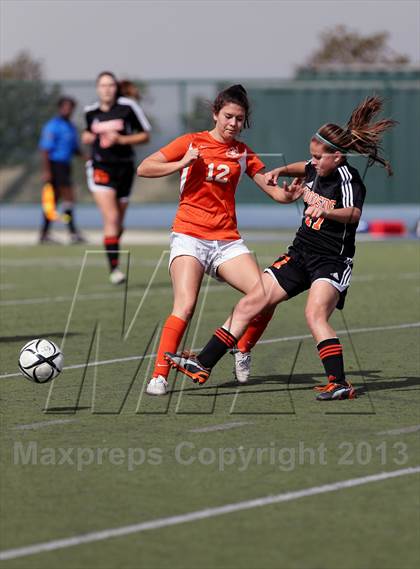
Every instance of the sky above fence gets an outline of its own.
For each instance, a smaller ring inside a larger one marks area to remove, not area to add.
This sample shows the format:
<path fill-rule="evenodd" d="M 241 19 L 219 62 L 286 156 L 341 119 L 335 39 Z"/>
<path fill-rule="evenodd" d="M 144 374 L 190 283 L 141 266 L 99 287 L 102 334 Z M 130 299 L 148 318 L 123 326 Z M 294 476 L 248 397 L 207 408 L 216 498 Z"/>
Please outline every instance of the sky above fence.
<path fill-rule="evenodd" d="M 1 0 L 1 48 L 0 53 L 2 62 L 11 58 L 23 49 L 29 50 L 33 56 L 44 61 L 44 68 L 48 79 L 92 79 L 101 69 L 111 69 L 118 75 L 139 78 L 173 78 L 290 77 L 296 65 L 303 63 L 318 44 L 318 36 L 321 31 L 338 24 L 343 24 L 363 34 L 386 30 L 390 32 L 390 45 L 397 51 L 409 56 L 415 64 L 419 64 L 420 42 L 420 4 L 418 0 L 289 0 L 259 1 L 225 0 L 164 1 L 116 0 Z"/>

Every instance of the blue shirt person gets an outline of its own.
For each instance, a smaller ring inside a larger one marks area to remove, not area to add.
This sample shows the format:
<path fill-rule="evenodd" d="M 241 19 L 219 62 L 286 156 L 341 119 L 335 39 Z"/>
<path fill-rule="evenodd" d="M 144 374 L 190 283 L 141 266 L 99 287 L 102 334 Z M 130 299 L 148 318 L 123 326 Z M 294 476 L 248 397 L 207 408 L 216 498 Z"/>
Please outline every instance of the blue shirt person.
<path fill-rule="evenodd" d="M 42 158 L 43 178 L 45 183 L 51 183 L 54 189 L 55 203 L 62 201 L 63 215 L 62 219 L 66 223 L 70 233 L 71 242 L 76 243 L 83 241 L 75 226 L 73 213 L 74 197 L 74 192 L 71 173 L 71 162 L 74 155 L 81 155 L 79 144 L 79 138 L 77 130 L 71 120 L 76 104 L 75 100 L 69 97 L 61 97 L 58 102 L 58 114 L 47 122 L 43 127 L 39 143 Z M 40 243 L 49 243 L 53 241 L 49 234 L 51 219 L 44 213 L 41 231 Z"/>
<path fill-rule="evenodd" d="M 49 120 L 43 127 L 39 144 L 40 150 L 47 151 L 49 161 L 69 163 L 74 155 L 79 153 L 79 147 L 78 134 L 75 126 L 70 120 L 59 115 Z"/>

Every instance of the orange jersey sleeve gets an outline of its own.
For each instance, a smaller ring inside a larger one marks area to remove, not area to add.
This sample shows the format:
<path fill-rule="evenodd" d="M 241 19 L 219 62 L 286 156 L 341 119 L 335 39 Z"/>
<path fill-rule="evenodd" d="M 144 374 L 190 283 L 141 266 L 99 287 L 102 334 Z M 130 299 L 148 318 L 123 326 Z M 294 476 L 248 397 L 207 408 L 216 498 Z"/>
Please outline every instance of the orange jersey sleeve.
<path fill-rule="evenodd" d="M 249 177 L 252 178 L 260 171 L 265 168 L 265 165 L 258 156 L 258 155 L 254 153 L 252 149 L 246 146 L 247 151 L 247 155 L 246 172 Z"/>
<path fill-rule="evenodd" d="M 172 162 L 180 160 L 184 156 L 192 142 L 192 135 L 188 133 L 177 138 L 172 141 L 164 147 L 159 150 L 164 155 L 168 162 Z"/>

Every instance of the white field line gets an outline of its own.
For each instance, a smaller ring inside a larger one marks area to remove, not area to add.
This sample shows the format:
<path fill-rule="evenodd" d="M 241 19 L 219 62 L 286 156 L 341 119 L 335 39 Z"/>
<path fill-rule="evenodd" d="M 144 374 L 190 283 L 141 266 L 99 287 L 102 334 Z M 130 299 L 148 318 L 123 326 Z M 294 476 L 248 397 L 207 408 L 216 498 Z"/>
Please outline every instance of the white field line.
<path fill-rule="evenodd" d="M 71 365 L 63 368 L 63 370 L 80 369 L 87 367 L 120 363 L 137 360 L 153 358 L 158 354 L 153 353 L 145 356 L 130 356 L 99 361 Z M 350 334 L 370 332 L 376 332 L 392 330 L 416 328 L 420 327 L 420 322 L 410 323 L 375 327 L 357 328 L 349 330 Z M 258 344 L 269 344 L 274 343 L 309 339 L 313 337 L 309 334 L 304 335 L 290 336 L 268 339 L 259 341 Z M 0 380 L 16 377 L 20 377 L 22 373 L 9 373 L 0 375 Z M 343 336 L 347 336 L 347 330 L 337 330 L 337 334 Z M 192 351 L 198 351 L 202 349 L 201 347 L 193 347 Z"/>
<path fill-rule="evenodd" d="M 254 423 L 248 422 L 243 421 L 241 422 L 235 422 L 216 425 L 200 428 L 192 429 L 187 432 L 194 433 L 199 433 L 219 431 L 229 430 L 231 429 L 253 424 Z"/>
<path fill-rule="evenodd" d="M 356 487 L 375 482 L 387 480 L 420 472 L 420 465 L 408 468 L 345 480 L 323 485 L 239 502 L 227 504 L 223 506 L 207 508 L 179 515 L 161 518 L 135 524 L 93 532 L 12 549 L 0 551 L 0 560 L 8 560 L 66 548 L 110 539 L 173 526 L 211 518 L 219 516 L 291 501 L 299 499 Z"/>
<path fill-rule="evenodd" d="M 15 300 L 6 300 L 0 301 L 0 306 L 7 306 L 35 304 L 46 304 L 62 302 L 69 302 L 73 300 L 74 295 L 66 295 L 68 296 L 43 297 Z M 124 292 L 121 288 L 121 292 L 95 293 L 81 294 L 77 296 L 77 300 L 85 301 L 110 299 L 115 298 L 122 298 Z M 168 286 L 156 287 L 148 292 L 151 294 L 168 294 L 168 291 L 171 291 L 169 283 Z M 145 295 L 146 287 L 143 289 L 129 292 L 129 298 L 134 298 Z M 209 291 L 213 292 L 221 290 L 221 285 L 209 286 Z"/>
<path fill-rule="evenodd" d="M 33 268 L 37 269 L 41 266 L 44 268 L 58 268 L 69 269 L 80 268 L 81 262 L 80 257 L 71 257 L 65 258 L 58 256 L 46 258 L 42 257 L 37 257 L 14 259 L 2 259 L 1 264 L 2 268 Z M 407 272 L 396 275 L 390 274 L 373 274 L 359 275 L 357 274 L 352 276 L 352 282 L 358 282 L 385 281 L 390 279 L 395 280 L 403 280 L 419 278 L 420 272 Z M 133 264 L 137 266 L 154 267 L 159 260 L 159 258 L 141 259 L 133 259 Z M 261 256 L 256 255 L 256 259 L 263 264 L 271 264 L 275 260 L 274 256 L 261 255 Z M 104 268 L 104 260 L 102 259 L 89 259 L 89 267 Z M 103 254 L 103 249 L 101 249 L 95 252 Z"/>
<path fill-rule="evenodd" d="M 0 262 L 2 267 L 15 268 L 33 268 L 39 270 L 40 266 L 43 268 L 67 268 L 69 269 L 80 268 L 81 262 L 80 257 L 67 258 L 59 257 L 50 257 L 46 258 L 40 257 L 33 257 L 35 258 L 21 259 L 4 259 Z M 133 260 L 133 265 L 140 266 L 155 267 L 156 263 L 158 259 L 141 259 Z M 89 267 L 101 268 L 104 269 L 106 265 L 103 258 L 95 260 L 89 260 Z M 103 255 L 104 255 L 104 250 L 97 251 Z"/>
<path fill-rule="evenodd" d="M 67 302 L 73 300 L 74 295 L 63 295 L 52 297 L 42 297 L 19 299 L 4 300 L 0 301 L 0 306 L 11 306 L 23 304 L 46 304 L 62 302 Z M 420 272 L 414 272 L 412 273 L 401 273 L 397 275 L 357 275 L 352 277 L 352 282 L 367 282 L 395 280 L 412 280 L 420 278 Z M 82 301 L 89 300 L 101 300 L 113 298 L 121 298 L 121 292 L 109 292 L 107 293 L 90 293 L 78 295 L 77 299 Z M 167 293 L 171 284 L 165 287 L 157 287 L 149 291 L 151 293 Z M 136 297 L 144 294 L 147 287 L 145 289 L 129 292 L 129 297 Z M 209 285 L 208 292 L 220 291 L 222 286 L 221 284 L 218 285 Z"/>
<path fill-rule="evenodd" d="M 420 279 L 420 272 L 409 272 L 407 273 L 401 273 L 395 276 L 390 274 L 388 275 L 356 275 L 352 276 L 352 282 L 367 282 L 378 281 L 399 280 L 403 280 Z"/>
<path fill-rule="evenodd" d="M 412 433 L 420 431 L 420 425 L 415 425 L 413 426 L 389 430 L 376 433 L 378 435 L 396 435 Z"/>
<path fill-rule="evenodd" d="M 360 333 L 381 331 L 411 328 L 416 328 L 420 327 L 420 322 L 414 322 L 405 324 L 384 326 L 378 327 L 374 327 L 356 328 L 349 330 L 350 334 L 356 333 Z M 312 338 L 312 334 L 306 334 L 308 335 L 291 336 L 283 338 L 277 338 L 262 340 L 257 343 L 259 344 L 267 344 L 279 342 L 283 341 L 302 340 Z M 342 335 L 347 335 L 347 330 L 337 330 L 337 334 Z"/>
<path fill-rule="evenodd" d="M 15 426 L 12 430 L 28 430 L 41 428 L 46 427 L 53 425 L 61 424 L 72 423 L 77 421 L 77 419 L 56 419 L 58 420 L 53 420 L 49 421 L 39 422 L 28 424 L 24 424 Z"/>

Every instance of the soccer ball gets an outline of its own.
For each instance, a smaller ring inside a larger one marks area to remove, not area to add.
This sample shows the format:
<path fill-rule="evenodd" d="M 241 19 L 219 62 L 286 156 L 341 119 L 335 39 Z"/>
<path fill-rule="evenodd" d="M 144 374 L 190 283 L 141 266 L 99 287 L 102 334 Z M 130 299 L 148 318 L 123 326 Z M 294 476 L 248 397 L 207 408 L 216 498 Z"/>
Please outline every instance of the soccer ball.
<path fill-rule="evenodd" d="M 63 367 L 63 354 L 57 345 L 49 339 L 34 339 L 24 345 L 20 352 L 19 359 L 19 368 L 25 378 L 37 383 L 47 383 L 59 375 Z"/>

